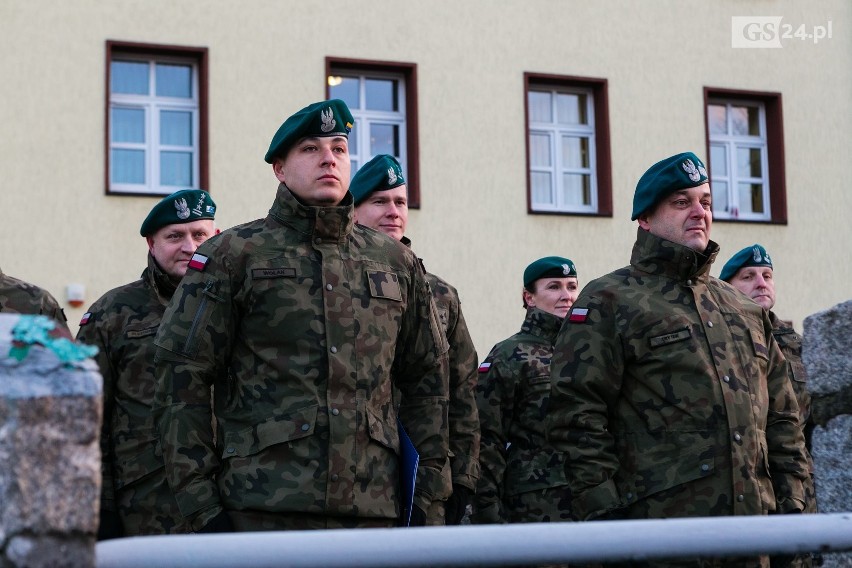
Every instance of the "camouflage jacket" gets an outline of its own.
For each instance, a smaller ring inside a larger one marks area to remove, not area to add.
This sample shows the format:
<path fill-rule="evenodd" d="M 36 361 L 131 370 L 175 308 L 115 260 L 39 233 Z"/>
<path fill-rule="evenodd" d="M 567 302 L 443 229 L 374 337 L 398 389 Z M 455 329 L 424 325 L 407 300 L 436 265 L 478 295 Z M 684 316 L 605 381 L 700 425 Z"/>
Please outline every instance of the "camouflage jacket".
<path fill-rule="evenodd" d="M 94 303 L 82 318 L 77 336 L 78 341 L 98 347 L 97 362 L 103 378 L 103 400 L 104 410 L 101 437 L 102 467 L 103 478 L 101 508 L 115 511 L 115 493 L 143 477 L 163 469 L 164 465 L 157 432 L 151 412 L 156 383 L 153 361 L 155 349 L 154 338 L 167 304 L 176 288 L 149 253 L 148 266 L 142 273 L 141 279 L 109 291 Z"/>
<path fill-rule="evenodd" d="M 449 449 L 452 484 L 457 484 L 474 491 L 480 474 L 479 459 L 480 435 L 480 426 L 474 392 L 476 386 L 478 358 L 463 315 L 457 290 L 438 276 L 427 272 L 426 279 L 430 286 L 442 328 L 449 346 Z M 453 489 L 449 486 L 442 498 L 447 498 Z M 410 247 L 410 241 L 404 237 L 402 243 Z"/>
<path fill-rule="evenodd" d="M 568 480 L 575 497 L 573 505 L 578 519 L 595 518 L 615 510 L 631 518 L 648 518 L 783 513 L 804 509 L 803 481 L 808 474 L 796 399 L 787 375 L 787 365 L 772 334 L 769 319 L 763 310 L 726 283 L 709 276 L 710 267 L 718 252 L 718 245 L 711 241 L 704 255 L 639 229 L 630 265 L 591 282 L 581 292 L 559 333 L 554 349 L 548 435 L 552 445 L 569 453 Z"/>
<path fill-rule="evenodd" d="M 508 497 L 522 493 L 541 490 L 566 484 L 564 454 L 556 451 L 546 443 L 544 422 L 550 393 L 550 371 L 553 343 L 563 319 L 535 308 L 530 308 L 519 332 L 494 346 L 480 367 L 480 375 L 476 392 L 482 431 L 481 458 L 482 473 L 474 500 L 474 521 L 480 523 L 508 523 Z"/>
<path fill-rule="evenodd" d="M 421 457 L 414 503 L 425 511 L 442 488 L 441 469 L 448 457 L 447 422 L 447 347 L 422 269 L 415 255 L 397 241 L 354 223 L 351 193 L 337 207 L 310 207 L 300 204 L 282 183 L 268 217 L 226 230 L 202 244 L 165 314 L 157 338 L 156 372 L 159 383 L 154 407 L 172 487 L 182 511 L 196 530 L 224 508 L 351 517 L 392 519 L 398 516 L 399 437 L 396 420 L 399 416 Z M 218 444 L 214 445 L 210 422 L 210 390 L 213 385 Z"/>
<path fill-rule="evenodd" d="M 773 334 L 790 367 L 790 375 L 792 379 L 792 383 L 797 399 L 803 423 L 807 423 L 810 417 L 811 397 L 807 389 L 807 375 L 802 359 L 802 336 L 795 331 L 791 323 L 780 319 L 774 312 L 770 311 L 769 315 Z"/>
<path fill-rule="evenodd" d="M 0 270 L 0 312 L 16 313 L 20 314 L 45 315 L 51 317 L 58 323 L 60 328 L 66 332 L 70 339 L 70 333 L 64 312 L 55 299 L 49 292 L 37 286 L 7 275 Z"/>

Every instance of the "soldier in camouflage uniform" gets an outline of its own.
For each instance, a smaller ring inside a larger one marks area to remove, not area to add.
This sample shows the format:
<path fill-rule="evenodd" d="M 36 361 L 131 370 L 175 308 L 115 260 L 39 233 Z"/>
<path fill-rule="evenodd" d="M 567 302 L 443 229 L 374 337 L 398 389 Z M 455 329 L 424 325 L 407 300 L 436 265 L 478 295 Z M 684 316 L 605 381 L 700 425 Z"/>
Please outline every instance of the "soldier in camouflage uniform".
<path fill-rule="evenodd" d="M 107 292 L 90 307 L 81 320 L 76 340 L 99 347 L 96 359 L 103 378 L 104 411 L 101 435 L 102 469 L 99 539 L 140 535 L 184 533 L 188 530 L 167 483 L 159 438 L 151 413 L 151 409 L 156 383 L 153 371 L 154 337 L 167 304 L 187 269 L 188 263 L 199 244 L 215 234 L 215 204 L 207 192 L 199 190 L 182 190 L 162 199 L 151 211 L 139 230 L 149 246 L 148 264 L 140 279 Z"/>
<path fill-rule="evenodd" d="M 268 216 L 230 229 L 201 246 L 165 314 L 157 336 L 155 418 L 159 426 L 170 485 L 193 530 L 205 532 L 396 526 L 401 507 L 399 417 L 420 455 L 411 524 L 424 524 L 425 512 L 442 489 L 441 469 L 447 458 L 447 348 L 425 278 L 415 255 L 400 243 L 353 223 L 348 134 L 354 119 L 343 101 L 333 100 L 311 104 L 287 119 L 275 134 L 265 157 L 280 184 Z M 217 431 L 214 439 L 208 401 L 213 386 Z"/>
<path fill-rule="evenodd" d="M 58 329 L 70 338 L 71 336 L 63 309 L 59 305 L 55 298 L 47 291 L 35 285 L 7 275 L 0 270 L 0 313 L 11 313 L 41 315 L 45 315 L 55 320 L 58 325 Z"/>
<path fill-rule="evenodd" d="M 449 411 L 449 461 L 444 468 L 445 488 L 427 512 L 427 525 L 457 525 L 462 521 L 479 477 L 479 422 L 474 394 L 478 358 L 463 315 L 457 290 L 438 276 L 427 272 L 426 275 L 449 347 L 449 380 L 450 388 Z M 408 214 L 407 186 L 399 162 L 392 156 L 380 153 L 361 167 L 353 178 L 350 188 L 355 204 L 355 221 L 398 240 L 410 248 L 411 242 L 404 234 L 407 226 Z"/>
<path fill-rule="evenodd" d="M 544 424 L 550 392 L 550 367 L 553 344 L 564 318 L 579 293 L 576 269 L 571 259 L 553 256 L 539 259 L 529 265 L 524 272 L 522 296 L 526 317 L 519 332 L 494 346 L 479 368 L 480 377 L 476 393 L 482 432 L 481 458 L 482 472 L 474 502 L 473 523 L 546 522 L 571 520 L 571 495 L 565 475 L 565 454 L 555 450 L 546 442 Z"/>
<path fill-rule="evenodd" d="M 640 221 L 630 265 L 590 282 L 582 291 L 557 337 L 552 361 L 550 410 L 547 417 L 548 439 L 558 449 L 568 452 L 567 478 L 574 494 L 573 511 L 579 519 L 692 517 L 803 512 L 805 508 L 804 484 L 808 471 L 798 405 L 787 375 L 787 367 L 764 311 L 726 283 L 708 275 L 720 247 L 708 238 L 712 221 L 710 188 L 704 164 L 692 153 L 682 153 L 658 162 L 643 175 L 636 188 L 632 218 Z M 768 565 L 767 557 L 683 561 L 695 565 Z"/>
<path fill-rule="evenodd" d="M 813 476 L 814 472 L 813 461 L 810 452 L 810 436 L 813 425 L 810 414 L 811 397 L 807 389 L 807 378 L 802 358 L 802 336 L 795 331 L 791 322 L 781 320 L 772 310 L 775 304 L 776 295 L 773 263 L 765 248 L 759 244 L 754 244 L 739 251 L 725 264 L 719 277 L 733 286 L 767 311 L 772 325 L 772 332 L 789 365 L 789 375 L 799 405 L 800 417 L 804 430 L 810 476 L 805 481 L 806 513 L 818 513 Z M 810 566 L 814 563 L 809 555 L 804 555 L 796 558 L 792 565 L 799 566 Z M 777 563 L 773 557 L 773 566 Z"/>

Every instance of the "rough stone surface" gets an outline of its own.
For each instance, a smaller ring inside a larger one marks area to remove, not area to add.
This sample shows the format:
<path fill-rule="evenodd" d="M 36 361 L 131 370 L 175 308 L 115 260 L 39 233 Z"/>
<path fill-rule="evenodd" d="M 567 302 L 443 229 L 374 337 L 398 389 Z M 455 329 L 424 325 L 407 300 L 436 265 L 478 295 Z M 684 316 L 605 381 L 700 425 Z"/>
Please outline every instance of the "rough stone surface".
<path fill-rule="evenodd" d="M 94 548 L 98 517 L 97 508 L 100 485 L 100 454 L 98 441 L 101 416 L 101 378 L 93 360 L 63 364 L 51 350 L 34 344 L 20 362 L 9 356 L 11 331 L 22 316 L 0 313 L 0 465 L 0 567 L 94 566 Z"/>
<path fill-rule="evenodd" d="M 808 375 L 808 387 L 812 397 L 812 415 L 816 424 L 812 436 L 812 453 L 814 461 L 817 501 L 821 513 L 852 512 L 852 404 L 852 299 L 804 319 L 803 348 L 803 359 Z M 852 567 L 852 552 L 825 555 L 823 568 Z"/>

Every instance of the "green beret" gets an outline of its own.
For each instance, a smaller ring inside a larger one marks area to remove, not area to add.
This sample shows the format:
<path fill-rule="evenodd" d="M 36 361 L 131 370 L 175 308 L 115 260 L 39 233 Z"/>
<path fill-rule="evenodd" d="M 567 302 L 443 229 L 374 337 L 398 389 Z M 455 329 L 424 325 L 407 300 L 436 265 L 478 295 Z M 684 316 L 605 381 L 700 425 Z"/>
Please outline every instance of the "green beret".
<path fill-rule="evenodd" d="M 379 154 L 362 166 L 357 172 L 351 181 L 349 189 L 354 197 L 354 202 L 356 206 L 368 197 L 372 192 L 388 190 L 406 184 L 400 164 L 395 157 L 387 154 Z"/>
<path fill-rule="evenodd" d="M 693 152 L 684 152 L 659 161 L 648 169 L 642 176 L 636 186 L 633 203 L 633 210 L 631 220 L 635 220 L 665 197 L 678 190 L 699 186 L 708 181 L 708 175 L 703 163 Z"/>
<path fill-rule="evenodd" d="M 354 124 L 354 119 L 345 102 L 338 99 L 334 99 L 311 104 L 287 118 L 274 135 L 264 159 L 270 164 L 278 157 L 284 156 L 293 144 L 304 137 L 314 137 L 347 136 Z"/>
<path fill-rule="evenodd" d="M 731 257 L 723 267 L 720 275 L 720 279 L 726 281 L 730 281 L 741 268 L 755 266 L 765 266 L 773 268 L 771 259 L 765 248 L 759 244 L 755 244 L 744 248 Z"/>
<path fill-rule="evenodd" d="M 574 263 L 569 259 L 556 256 L 550 256 L 539 259 L 528 265 L 524 272 L 523 279 L 524 287 L 528 287 L 535 281 L 541 278 L 556 278 L 577 277 L 577 272 Z"/>
<path fill-rule="evenodd" d="M 182 224 L 204 219 L 214 219 L 216 208 L 215 202 L 206 191 L 200 190 L 187 189 L 178 191 L 164 198 L 152 208 L 140 227 L 140 235 L 147 237 L 153 235 L 158 229 L 171 224 Z"/>

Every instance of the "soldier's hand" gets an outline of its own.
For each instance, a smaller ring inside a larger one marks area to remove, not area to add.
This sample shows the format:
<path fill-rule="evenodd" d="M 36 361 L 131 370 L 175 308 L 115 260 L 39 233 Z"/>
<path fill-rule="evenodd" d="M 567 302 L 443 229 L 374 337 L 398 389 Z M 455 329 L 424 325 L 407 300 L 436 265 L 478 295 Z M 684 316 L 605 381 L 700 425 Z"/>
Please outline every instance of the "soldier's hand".
<path fill-rule="evenodd" d="M 452 493 L 445 503 L 445 521 L 446 525 L 459 525 L 465 515 L 467 507 L 471 500 L 471 491 L 466 487 L 460 485 L 454 484 Z"/>
<path fill-rule="evenodd" d="M 123 537 L 124 533 L 123 525 L 120 517 L 116 511 L 104 509 L 100 509 L 99 516 L 99 525 L 97 535 L 97 540 L 99 541 Z"/>
<path fill-rule="evenodd" d="M 235 532 L 233 525 L 227 512 L 223 510 L 218 514 L 199 530 L 196 533 L 212 533 Z"/>
<path fill-rule="evenodd" d="M 424 511 L 416 505 L 413 505 L 411 513 L 409 526 L 426 526 L 426 515 Z"/>

